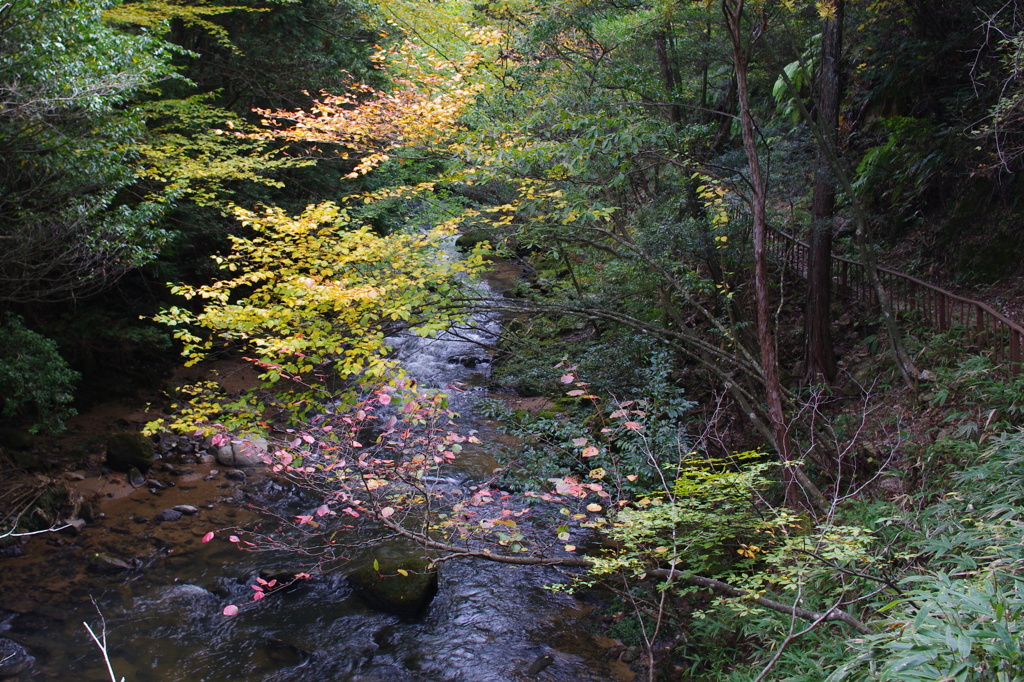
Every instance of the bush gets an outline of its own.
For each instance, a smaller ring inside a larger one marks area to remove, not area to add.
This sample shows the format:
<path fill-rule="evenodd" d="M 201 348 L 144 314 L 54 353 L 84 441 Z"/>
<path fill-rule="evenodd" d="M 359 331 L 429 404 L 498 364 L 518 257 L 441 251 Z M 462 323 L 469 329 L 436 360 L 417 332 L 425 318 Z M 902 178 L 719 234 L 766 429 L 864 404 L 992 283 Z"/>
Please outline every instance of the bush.
<path fill-rule="evenodd" d="M 72 392 L 79 375 L 71 369 L 60 355 L 54 341 L 26 328 L 20 316 L 6 314 L 0 329 L 0 416 L 30 423 L 29 430 L 34 433 L 43 431 L 53 433 L 63 429 L 63 420 L 74 415 L 75 411 L 70 405 L 73 399 Z"/>

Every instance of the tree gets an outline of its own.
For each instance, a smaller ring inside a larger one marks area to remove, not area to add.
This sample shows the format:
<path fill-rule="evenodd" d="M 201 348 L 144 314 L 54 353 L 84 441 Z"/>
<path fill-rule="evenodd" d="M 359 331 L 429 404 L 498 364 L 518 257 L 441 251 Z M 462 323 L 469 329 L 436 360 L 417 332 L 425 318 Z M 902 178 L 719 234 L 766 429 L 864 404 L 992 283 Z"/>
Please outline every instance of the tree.
<path fill-rule="evenodd" d="M 158 201 L 143 200 L 130 194 L 136 163 L 135 143 L 143 134 L 143 122 L 130 103 L 143 89 L 174 75 L 170 62 L 175 49 L 149 34 L 130 35 L 103 23 L 100 12 L 110 4 L 100 0 L 83 0 L 70 3 L 51 0 L 11 0 L 0 7 L 0 241 L 0 303 L 69 300 L 104 289 L 128 270 L 153 258 L 163 234 L 153 223 L 163 209 Z"/>
<path fill-rule="evenodd" d="M 482 250 L 457 263 L 441 251 L 440 244 L 451 231 L 442 226 L 426 234 L 375 235 L 365 226 L 354 225 L 347 209 L 328 203 L 308 207 L 301 216 L 291 217 L 275 206 L 253 211 L 235 207 L 233 212 L 241 225 L 252 231 L 252 236 L 231 236 L 232 252 L 213 259 L 229 278 L 201 286 L 174 286 L 172 292 L 203 303 L 199 312 L 175 306 L 157 315 L 157 320 L 174 328 L 189 364 L 197 363 L 211 351 L 225 349 L 245 353 L 260 368 L 267 387 L 285 378 L 280 394 L 270 395 L 284 420 L 318 409 L 333 395 L 326 382 L 376 380 L 394 369 L 386 337 L 407 329 L 422 335 L 435 334 L 460 316 L 448 304 L 460 290 L 459 275 L 477 272 L 482 266 Z M 208 405 L 198 408 L 216 410 L 220 406 Z M 236 417 L 245 423 L 246 414 Z"/>
<path fill-rule="evenodd" d="M 836 374 L 836 361 L 831 331 L 832 241 L 836 194 L 836 184 L 828 151 L 819 148 L 816 155 L 812 208 L 812 219 L 804 322 L 805 334 L 805 378 L 813 381 L 820 377 L 829 382 Z M 842 60 L 842 27 L 845 4 L 843 0 L 834 0 L 822 15 L 821 56 L 815 91 L 817 99 L 817 121 L 826 142 L 833 150 L 837 150 L 841 88 Z"/>

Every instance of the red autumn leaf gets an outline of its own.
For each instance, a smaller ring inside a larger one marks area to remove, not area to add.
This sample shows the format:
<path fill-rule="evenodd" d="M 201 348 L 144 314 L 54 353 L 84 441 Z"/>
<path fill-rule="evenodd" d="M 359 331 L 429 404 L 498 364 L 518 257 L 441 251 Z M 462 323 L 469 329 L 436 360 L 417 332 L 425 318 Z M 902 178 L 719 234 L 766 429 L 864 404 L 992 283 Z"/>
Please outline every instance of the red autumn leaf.
<path fill-rule="evenodd" d="M 253 594 L 253 602 L 261 600 L 265 596 L 264 592 L 260 591 L 258 591 Z"/>
<path fill-rule="evenodd" d="M 229 605 L 223 608 L 222 614 L 226 616 L 233 616 L 238 614 L 239 608 L 235 605 Z"/>
<path fill-rule="evenodd" d="M 330 511 L 329 507 L 325 504 L 319 506 L 316 510 L 316 515 L 320 517 L 327 515 Z"/>
<path fill-rule="evenodd" d="M 212 530 L 203 536 L 201 542 L 203 543 L 207 543 L 211 541 L 215 536 L 215 534 Z"/>
<path fill-rule="evenodd" d="M 230 537 L 229 535 L 229 541 L 233 543 L 237 543 L 241 540 L 235 535 L 231 535 Z"/>

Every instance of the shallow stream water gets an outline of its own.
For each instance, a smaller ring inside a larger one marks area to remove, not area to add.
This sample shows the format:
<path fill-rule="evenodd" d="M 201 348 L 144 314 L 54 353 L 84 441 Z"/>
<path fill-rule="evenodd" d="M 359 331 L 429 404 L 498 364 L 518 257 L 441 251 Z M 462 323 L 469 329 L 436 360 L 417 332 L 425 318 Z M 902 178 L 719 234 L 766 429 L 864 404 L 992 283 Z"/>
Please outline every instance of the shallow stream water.
<path fill-rule="evenodd" d="M 253 604 L 251 585 L 261 570 L 296 570 L 296 557 L 243 553 L 221 537 L 205 545 L 199 539 L 208 530 L 249 520 L 240 502 L 273 494 L 276 485 L 230 486 L 202 467 L 178 488 L 193 490 L 191 502 L 203 510 L 174 524 L 144 525 L 145 533 L 133 528 L 87 527 L 82 536 L 50 538 L 27 546 L 27 556 L 0 560 L 0 638 L 18 642 L 36 659 L 33 664 L 7 679 L 109 680 L 98 648 L 90 642 L 82 621 L 97 626 L 104 615 L 112 669 L 129 682 L 159 681 L 294 680 L 503 682 L 513 680 L 586 681 L 631 679 L 632 673 L 609 655 L 610 640 L 588 634 L 583 625 L 588 607 L 571 596 L 546 590 L 545 585 L 565 579 L 552 569 L 503 566 L 475 560 L 446 561 L 440 565 L 438 593 L 422 617 L 410 619 L 376 611 L 354 594 L 343 574 L 335 573 L 302 582 L 298 587 Z M 393 340 L 405 368 L 424 385 L 441 388 L 454 384 L 451 408 L 463 415 L 463 428 L 476 428 L 485 444 L 499 435 L 473 413 L 473 405 L 484 393 L 496 323 L 478 318 L 471 328 L 454 330 L 436 339 L 399 338 Z M 466 486 L 488 478 L 496 464 L 483 447 L 465 451 L 451 484 Z M 115 575 L 80 572 L 83 551 L 139 558 L 141 570 Z M 120 502 L 142 515 L 161 508 L 142 488 Z M 232 492 L 234 502 L 204 505 L 203 501 Z M 234 618 L 220 614 L 227 603 L 243 606 Z M 40 589 L 40 594 L 16 593 Z"/>

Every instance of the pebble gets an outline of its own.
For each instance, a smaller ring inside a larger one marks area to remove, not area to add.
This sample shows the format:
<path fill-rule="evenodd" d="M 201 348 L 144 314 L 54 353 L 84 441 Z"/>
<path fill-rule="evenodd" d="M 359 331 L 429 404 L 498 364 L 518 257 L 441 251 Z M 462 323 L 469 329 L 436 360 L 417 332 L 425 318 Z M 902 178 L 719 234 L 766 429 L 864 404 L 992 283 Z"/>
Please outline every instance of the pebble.
<path fill-rule="evenodd" d="M 197 514 L 199 510 L 195 507 L 191 505 L 184 504 L 180 504 L 173 507 L 173 511 L 181 512 L 181 514 L 192 515 Z"/>
<path fill-rule="evenodd" d="M 143 517 L 134 516 L 130 518 L 132 522 L 139 524 L 143 524 L 147 523 L 151 520 L 149 518 Z"/>
<path fill-rule="evenodd" d="M 225 477 L 230 480 L 239 481 L 243 481 L 247 480 L 247 475 L 243 471 L 235 469 L 225 471 Z"/>
<path fill-rule="evenodd" d="M 166 509 L 159 513 L 155 518 L 155 520 L 163 522 L 172 522 L 177 521 L 182 517 L 182 512 L 172 509 Z"/>

